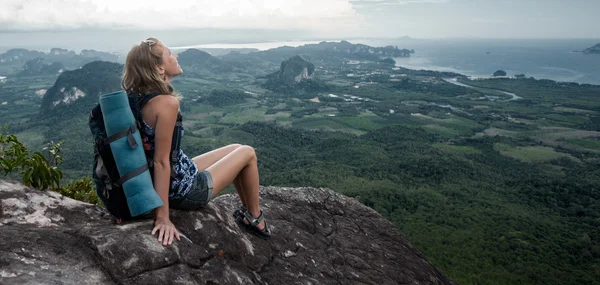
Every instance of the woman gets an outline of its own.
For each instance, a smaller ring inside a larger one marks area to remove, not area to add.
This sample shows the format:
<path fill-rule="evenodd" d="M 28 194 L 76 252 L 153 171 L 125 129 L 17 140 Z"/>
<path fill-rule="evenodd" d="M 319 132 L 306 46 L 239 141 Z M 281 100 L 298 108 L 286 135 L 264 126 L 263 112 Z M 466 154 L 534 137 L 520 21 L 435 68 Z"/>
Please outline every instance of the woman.
<path fill-rule="evenodd" d="M 174 167 L 175 173 L 172 178 L 169 154 L 180 103 L 174 93 L 170 80 L 183 72 L 177 61 L 178 56 L 170 51 L 164 44 L 155 38 L 149 38 L 131 49 L 126 58 L 122 86 L 126 92 L 138 94 L 140 100 L 151 94 L 161 94 L 150 99 L 142 108 L 143 127 L 154 162 L 153 171 L 153 184 L 164 204 L 155 210 L 155 220 L 152 235 L 158 232 L 158 242 L 167 245 L 171 244 L 174 238 L 180 239 L 179 233 L 169 218 L 169 208 L 188 210 L 201 208 L 227 186 L 233 183 L 242 203 L 242 208 L 233 212 L 238 224 L 244 229 L 262 238 L 270 238 L 270 232 L 263 219 L 259 204 L 259 180 L 256 155 L 253 148 L 249 146 L 234 144 L 220 148 L 190 159 L 179 149 L 178 162 Z"/>

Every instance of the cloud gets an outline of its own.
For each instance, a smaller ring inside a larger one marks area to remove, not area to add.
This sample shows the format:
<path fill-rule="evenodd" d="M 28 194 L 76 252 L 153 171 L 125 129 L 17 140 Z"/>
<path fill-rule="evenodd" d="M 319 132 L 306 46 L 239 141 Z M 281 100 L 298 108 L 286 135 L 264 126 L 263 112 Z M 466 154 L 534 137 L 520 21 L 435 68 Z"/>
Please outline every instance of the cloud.
<path fill-rule="evenodd" d="M 429 3 L 433 4 L 442 3 L 446 3 L 450 1 L 451 0 L 353 0 L 349 1 L 356 7 L 357 6 L 363 7 L 371 5 L 397 5 L 418 4 L 424 4 Z"/>
<path fill-rule="evenodd" d="M 496 18 L 491 18 L 478 17 L 470 19 L 472 20 L 470 21 L 474 23 L 485 24 L 490 24 L 505 23 L 506 21 L 507 20 Z"/>
<path fill-rule="evenodd" d="M 185 28 L 281 29 L 297 29 L 325 31 L 330 30 L 351 30 L 357 28 L 364 20 L 354 9 L 349 1 L 345 0 L 173 0 L 166 1 L 162 0 L 127 1 L 118 0 L 3 0 L 0 4 L 0 30 L 9 31 L 61 30 L 88 28 L 137 29 L 167 30 Z"/>

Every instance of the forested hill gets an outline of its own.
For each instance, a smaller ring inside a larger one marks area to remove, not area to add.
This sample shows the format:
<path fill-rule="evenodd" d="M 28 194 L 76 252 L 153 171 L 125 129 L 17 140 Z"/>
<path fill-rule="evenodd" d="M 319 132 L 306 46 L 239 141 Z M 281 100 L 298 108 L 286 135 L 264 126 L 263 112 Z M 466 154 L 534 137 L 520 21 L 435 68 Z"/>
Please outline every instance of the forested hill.
<path fill-rule="evenodd" d="M 228 72 L 233 70 L 233 66 L 231 64 L 211 55 L 204 51 L 196 49 L 188 49 L 178 54 L 178 60 L 182 68 L 187 72 L 194 73 L 202 73 L 198 71 L 221 73 L 219 72 Z"/>
<path fill-rule="evenodd" d="M 116 91 L 121 89 L 121 78 L 123 65 L 117 63 L 101 61 L 95 61 L 85 65 L 80 69 L 62 72 L 52 87 L 48 89 L 42 100 L 40 111 L 40 115 L 45 116 L 53 115 L 62 118 L 68 118 L 77 114 L 86 114 L 98 103 L 98 99 L 100 95 Z"/>

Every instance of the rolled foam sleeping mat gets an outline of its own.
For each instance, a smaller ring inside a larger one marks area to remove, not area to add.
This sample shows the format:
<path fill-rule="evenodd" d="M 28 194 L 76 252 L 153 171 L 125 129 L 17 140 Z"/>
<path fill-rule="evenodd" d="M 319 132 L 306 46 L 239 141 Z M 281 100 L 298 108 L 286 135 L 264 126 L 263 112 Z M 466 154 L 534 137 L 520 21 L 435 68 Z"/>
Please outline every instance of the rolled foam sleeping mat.
<path fill-rule="evenodd" d="M 99 100 L 103 115 L 107 136 L 108 137 L 127 130 L 133 130 L 126 135 L 109 143 L 114 157 L 117 168 L 121 177 L 135 175 L 124 182 L 122 185 L 130 211 L 132 217 L 144 214 L 164 204 L 153 186 L 153 182 L 148 169 L 138 174 L 131 171 L 140 170 L 142 166 L 147 166 L 147 161 L 139 132 L 136 128 L 136 121 L 130 107 L 127 94 L 123 90 L 113 93 L 102 95 Z"/>

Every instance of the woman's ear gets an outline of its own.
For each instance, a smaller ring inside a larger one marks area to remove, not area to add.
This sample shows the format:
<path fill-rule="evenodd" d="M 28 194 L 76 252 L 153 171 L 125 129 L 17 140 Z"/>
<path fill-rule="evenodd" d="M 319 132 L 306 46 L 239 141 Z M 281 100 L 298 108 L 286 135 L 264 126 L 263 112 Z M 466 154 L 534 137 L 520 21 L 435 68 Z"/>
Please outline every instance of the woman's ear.
<path fill-rule="evenodd" d="M 156 68 L 158 72 L 160 75 L 164 75 L 165 71 L 164 67 L 161 65 L 156 65 Z"/>

